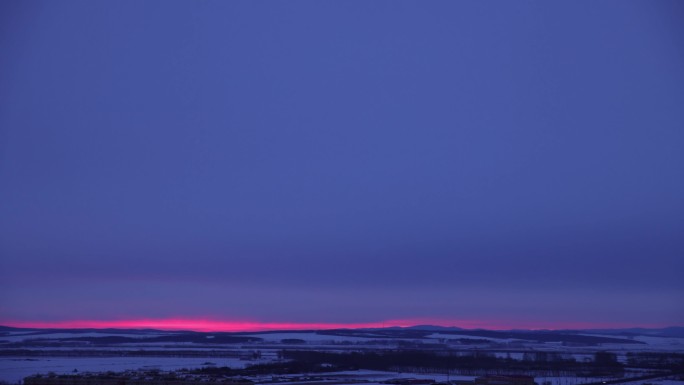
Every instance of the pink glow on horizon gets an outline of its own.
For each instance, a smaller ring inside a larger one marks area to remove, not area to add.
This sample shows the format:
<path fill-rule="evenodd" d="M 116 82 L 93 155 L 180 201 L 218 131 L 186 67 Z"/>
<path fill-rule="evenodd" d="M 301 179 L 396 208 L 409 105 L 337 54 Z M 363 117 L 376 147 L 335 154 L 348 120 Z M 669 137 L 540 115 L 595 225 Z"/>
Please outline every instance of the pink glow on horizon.
<path fill-rule="evenodd" d="M 211 331 L 238 332 L 280 330 L 326 329 L 347 328 L 365 328 L 382 327 L 383 323 L 298 323 L 276 322 L 240 321 L 228 321 L 205 319 L 193 319 L 171 318 L 169 319 L 146 319 L 124 320 L 75 320 L 47 322 L 43 321 L 30 321 L 8 322 L 3 324 L 10 326 L 32 328 L 57 328 L 61 329 L 82 328 L 104 329 L 105 328 L 138 329 L 184 330 L 211 332 Z M 405 326 L 392 324 L 392 326 Z"/>
<path fill-rule="evenodd" d="M 318 323 L 272 322 L 178 318 L 162 319 L 101 320 L 30 321 L 0 321 L 1 325 L 24 328 L 43 328 L 66 329 L 78 328 L 99 329 L 113 328 L 118 329 L 141 329 L 182 330 L 208 332 L 249 332 L 279 330 L 312 330 L 335 329 L 376 328 L 396 326 L 405 327 L 419 325 L 452 326 L 468 329 L 484 329 L 497 330 L 520 329 L 579 329 L 602 328 L 651 327 L 662 327 L 670 325 L 643 325 L 608 323 L 576 322 L 546 323 L 517 321 L 512 323 L 501 320 L 492 321 L 423 319 L 393 320 L 376 322 L 356 323 Z"/>

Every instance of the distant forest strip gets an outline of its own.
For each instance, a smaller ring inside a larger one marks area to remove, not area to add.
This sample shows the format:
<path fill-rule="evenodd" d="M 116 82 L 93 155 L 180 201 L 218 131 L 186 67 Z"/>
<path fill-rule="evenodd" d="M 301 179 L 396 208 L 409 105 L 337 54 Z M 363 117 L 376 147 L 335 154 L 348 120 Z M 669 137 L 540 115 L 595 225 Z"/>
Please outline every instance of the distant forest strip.
<path fill-rule="evenodd" d="M 192 370 L 202 372 L 211 371 L 226 375 L 237 376 L 264 374 L 284 374 L 317 373 L 361 369 L 421 373 L 446 373 L 477 376 L 491 374 L 523 374 L 536 376 L 623 377 L 626 368 L 650 369 L 673 374 L 684 373 L 684 354 L 676 353 L 636 352 L 626 353 L 626 363 L 618 362 L 616 353 L 606 352 L 596 352 L 592 358 L 578 360 L 570 354 L 544 351 L 526 351 L 520 359 L 514 359 L 509 356 L 501 357 L 489 352 L 476 351 L 388 350 L 341 352 L 310 350 L 279 350 L 277 362 L 251 365 L 243 369 L 219 368 L 205 368 Z M 133 350 L 128 351 L 114 350 L 45 350 L 9 349 L 0 351 L 0 356 L 48 356 L 113 357 L 117 356 L 140 357 L 148 356 L 163 357 L 233 357 L 257 359 L 261 356 L 261 351 L 235 350 Z"/>
<path fill-rule="evenodd" d="M 578 332 L 568 331 L 563 332 L 553 331 L 506 331 L 484 330 L 434 331 L 407 329 L 381 329 L 370 332 L 352 329 L 350 330 L 333 330 L 317 331 L 316 333 L 320 335 L 325 335 L 347 337 L 380 338 L 399 339 L 397 338 L 412 339 L 421 339 L 428 338 L 436 341 L 440 338 L 434 337 L 435 333 L 445 337 L 451 335 L 475 337 L 485 338 L 522 340 L 533 341 L 541 343 L 548 342 L 558 342 L 566 344 L 595 345 L 605 343 L 628 344 L 645 344 L 644 342 L 628 338 L 624 338 L 579 334 Z"/>
<path fill-rule="evenodd" d="M 655 378 L 666 375 L 684 373 L 684 354 L 656 353 L 634 353 L 629 356 L 627 365 L 618 362 L 615 354 L 607 352 L 597 352 L 593 359 L 580 361 L 552 352 L 530 352 L 521 360 L 514 360 L 510 358 L 499 358 L 490 354 L 475 352 L 468 354 L 443 354 L 427 351 L 395 351 L 339 353 L 304 350 L 284 350 L 279 353 L 280 362 L 251 365 L 244 369 L 232 369 L 225 367 L 208 367 L 188 371 L 197 373 L 230 375 L 234 376 L 247 375 L 317 373 L 364 369 L 370 370 L 397 371 L 409 373 L 449 373 L 457 375 L 522 374 L 537 376 L 570 376 L 608 378 L 619 378 L 624 375 L 626 367 L 636 367 L 662 370 L 642 378 Z"/>
<path fill-rule="evenodd" d="M 560 375 L 566 373 L 587 377 L 610 376 L 621 376 L 624 372 L 625 367 L 659 369 L 670 371 L 684 371 L 684 354 L 660 353 L 632 353 L 627 355 L 627 365 L 620 363 L 614 353 L 604 352 L 596 352 L 593 359 L 578 361 L 570 355 L 544 351 L 528 352 L 519 360 L 508 357 L 498 357 L 490 353 L 476 351 L 463 353 L 400 350 L 396 351 L 368 352 L 352 352 L 348 353 L 305 350 L 285 350 L 280 352 L 280 358 L 291 361 L 290 365 L 307 365 L 313 368 L 317 367 L 326 368 L 333 367 L 346 370 L 355 369 L 412 371 L 435 370 L 466 375 L 476 375 L 498 373 L 523 373 L 539 375 Z"/>

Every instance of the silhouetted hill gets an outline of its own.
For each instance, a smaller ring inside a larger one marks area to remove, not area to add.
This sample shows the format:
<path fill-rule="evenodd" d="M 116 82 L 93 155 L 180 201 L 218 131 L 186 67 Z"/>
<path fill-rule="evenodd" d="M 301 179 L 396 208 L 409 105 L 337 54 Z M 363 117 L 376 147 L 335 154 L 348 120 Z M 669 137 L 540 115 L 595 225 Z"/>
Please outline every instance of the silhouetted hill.
<path fill-rule="evenodd" d="M 110 328 L 104 329 L 82 328 L 73 329 L 39 328 L 20 328 L 8 326 L 0 326 L 0 335 L 8 335 L 18 332 L 40 339 L 40 335 L 55 333 L 70 333 L 75 335 L 58 338 L 65 341 L 81 341 L 100 344 L 136 342 L 181 342 L 204 343 L 234 343 L 259 341 L 258 335 L 297 333 L 312 333 L 320 335 L 347 337 L 359 337 L 377 339 L 425 339 L 434 334 L 496 339 L 585 344 L 615 343 L 626 344 L 642 344 L 642 342 L 629 339 L 636 336 L 684 337 L 684 327 L 677 326 L 664 328 L 587 329 L 583 330 L 506 330 L 464 329 L 460 328 L 429 325 L 417 325 L 409 327 L 368 328 L 358 329 L 302 330 L 282 330 L 250 332 L 206 332 L 184 331 L 167 331 L 151 329 L 118 329 Z M 100 333 L 113 334 L 114 336 L 77 336 L 84 333 Z M 128 336 L 116 336 L 118 334 L 125 334 Z M 141 337 L 131 337 L 137 334 Z"/>

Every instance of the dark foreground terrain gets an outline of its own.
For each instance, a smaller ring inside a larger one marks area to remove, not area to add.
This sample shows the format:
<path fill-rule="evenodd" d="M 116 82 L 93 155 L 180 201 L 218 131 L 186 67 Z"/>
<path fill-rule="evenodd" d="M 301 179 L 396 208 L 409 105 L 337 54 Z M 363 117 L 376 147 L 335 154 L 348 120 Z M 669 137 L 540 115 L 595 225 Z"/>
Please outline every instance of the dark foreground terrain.
<path fill-rule="evenodd" d="M 250 333 L 209 333 L 148 330 L 101 330 L 83 329 L 61 330 L 1 328 L 0 333 L 0 380 L 14 384 L 33 374 L 40 374 L 43 382 L 50 378 L 51 383 L 31 385 L 104 385 L 67 382 L 85 374 L 154 372 L 162 377 L 201 376 L 213 382 L 298 382 L 331 384 L 394 381 L 410 378 L 427 383 L 463 381 L 469 382 L 490 376 L 513 376 L 517 378 L 534 378 L 539 385 L 570 385 L 632 382 L 636 384 L 679 385 L 684 368 L 684 339 L 679 328 L 650 330 L 552 331 L 491 331 L 423 326 L 425 327 L 314 331 L 310 330 Z M 495 383 L 479 385 L 508 385 Z"/>

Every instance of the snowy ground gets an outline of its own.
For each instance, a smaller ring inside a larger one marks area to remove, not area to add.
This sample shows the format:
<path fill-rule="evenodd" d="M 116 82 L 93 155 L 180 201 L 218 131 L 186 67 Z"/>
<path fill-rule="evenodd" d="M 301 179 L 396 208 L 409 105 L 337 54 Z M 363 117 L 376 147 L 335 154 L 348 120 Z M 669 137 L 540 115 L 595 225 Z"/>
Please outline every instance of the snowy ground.
<path fill-rule="evenodd" d="M 168 357 L 99 357 L 67 358 L 1 357 L 0 362 L 0 380 L 13 384 L 32 374 L 53 372 L 59 374 L 67 374 L 74 373 L 74 369 L 83 372 L 121 371 L 143 369 L 176 370 L 184 368 L 197 368 L 207 366 L 227 366 L 233 368 L 240 368 L 255 362 L 224 358 L 190 358 Z M 426 373 L 398 372 L 364 370 L 353 371 L 318 373 L 311 375 L 335 380 L 336 385 L 344 384 L 345 379 L 352 385 L 359 380 L 369 381 L 369 385 L 378 384 L 386 380 L 400 378 L 407 378 L 428 379 L 440 382 L 459 380 L 473 380 L 476 376 L 448 375 L 444 372 Z M 596 382 L 597 378 L 570 377 L 535 377 L 535 381 L 540 385 L 579 385 L 589 382 Z M 666 378 L 646 381 L 642 380 L 626 383 L 628 385 L 684 385 L 684 381 L 680 378 Z M 251 378 L 256 382 L 264 382 L 272 380 L 272 375 Z M 282 377 L 304 376 L 306 373 Z"/>
<path fill-rule="evenodd" d="M 277 360 L 277 352 L 282 349 L 309 349 L 339 352 L 366 349 L 394 349 L 401 341 L 415 343 L 421 339 L 407 338 L 382 338 L 371 333 L 353 336 L 319 334 L 315 332 L 279 332 L 275 333 L 257 333 L 246 335 L 261 338 L 259 342 L 220 344 L 151 341 L 101 345 L 84 343 L 76 348 L 85 355 L 107 354 L 116 356 L 120 350 L 135 352 L 139 350 L 168 351 L 217 352 L 228 354 L 244 352 L 247 356 L 254 351 L 261 351 L 261 362 Z M 163 370 L 174 370 L 184 368 L 198 368 L 209 362 L 222 366 L 240 368 L 257 362 L 240 360 L 236 358 L 190 357 L 96 357 L 51 357 L 39 355 L 30 357 L 0 357 L 0 380 L 14 383 L 31 374 L 53 372 L 62 374 L 71 373 L 76 369 L 80 372 L 89 371 L 119 371 L 146 368 L 157 368 Z M 684 338 L 647 336 L 643 335 L 630 337 L 645 344 L 612 344 L 565 346 L 559 343 L 543 343 L 532 341 L 483 337 L 433 332 L 428 334 L 422 341 L 427 343 L 446 342 L 459 338 L 488 340 L 480 344 L 448 344 L 449 348 L 464 351 L 475 350 L 520 360 L 527 351 L 548 351 L 566 354 L 580 361 L 592 360 L 596 351 L 607 350 L 617 353 L 619 360 L 625 362 L 627 352 L 663 351 L 684 353 Z M 0 350 L 24 349 L 39 350 L 47 354 L 53 350 L 63 351 L 73 349 L 73 343 L 62 339 L 77 337 L 104 337 L 113 336 L 141 338 L 172 334 L 158 331 L 121 333 L 104 331 L 72 332 L 65 331 L 25 332 L 8 332 L 0 337 Z M 360 379 L 380 382 L 391 378 L 404 377 L 424 378 L 442 381 L 460 379 L 468 380 L 474 377 L 448 376 L 444 373 L 423 374 L 362 371 L 335 374 L 351 380 Z M 536 378 L 539 385 L 577 385 L 597 380 L 572 377 Z M 680 379 L 633 382 L 627 385 L 684 385 Z M 281 344 L 286 339 L 304 339 L 305 344 Z M 36 346 L 32 341 L 37 339 L 50 340 L 50 343 Z M 386 344 L 370 345 L 375 341 L 387 342 Z"/>
<path fill-rule="evenodd" d="M 428 379 L 438 382 L 443 382 L 449 380 L 473 380 L 475 376 L 461 376 L 453 375 L 449 376 L 444 373 L 414 373 L 381 371 L 369 370 L 358 370 L 352 371 L 331 372 L 310 374 L 313 376 L 322 377 L 328 379 L 335 379 L 336 383 L 348 380 L 350 384 L 359 385 L 354 381 L 363 380 L 367 380 L 371 384 L 376 384 L 391 379 L 405 378 Z M 270 380 L 273 376 L 268 376 L 256 377 L 252 378 L 255 382 L 266 381 Z M 290 377 L 300 377 L 304 375 L 299 374 L 291 376 L 281 376 L 285 378 Z"/>
<path fill-rule="evenodd" d="M 507 339 L 489 337 L 485 337 L 469 335 L 449 334 L 438 333 L 434 333 L 427 336 L 428 338 L 439 339 L 447 339 L 445 340 L 453 339 L 457 340 L 458 339 L 465 339 L 474 340 L 472 339 L 481 340 L 487 340 L 492 342 L 503 343 L 520 342 L 521 340 L 506 338 Z"/>
<path fill-rule="evenodd" d="M 11 383 L 15 383 L 32 374 L 53 372 L 59 374 L 65 374 L 74 373 L 75 369 L 81 372 L 122 371 L 128 370 L 145 369 L 175 370 L 185 368 L 199 368 L 210 362 L 220 367 L 225 366 L 233 368 L 243 368 L 246 362 L 238 359 L 222 358 L 188 358 L 166 357 L 76 357 L 72 358 L 54 357 L 0 357 L 0 380 Z"/>

